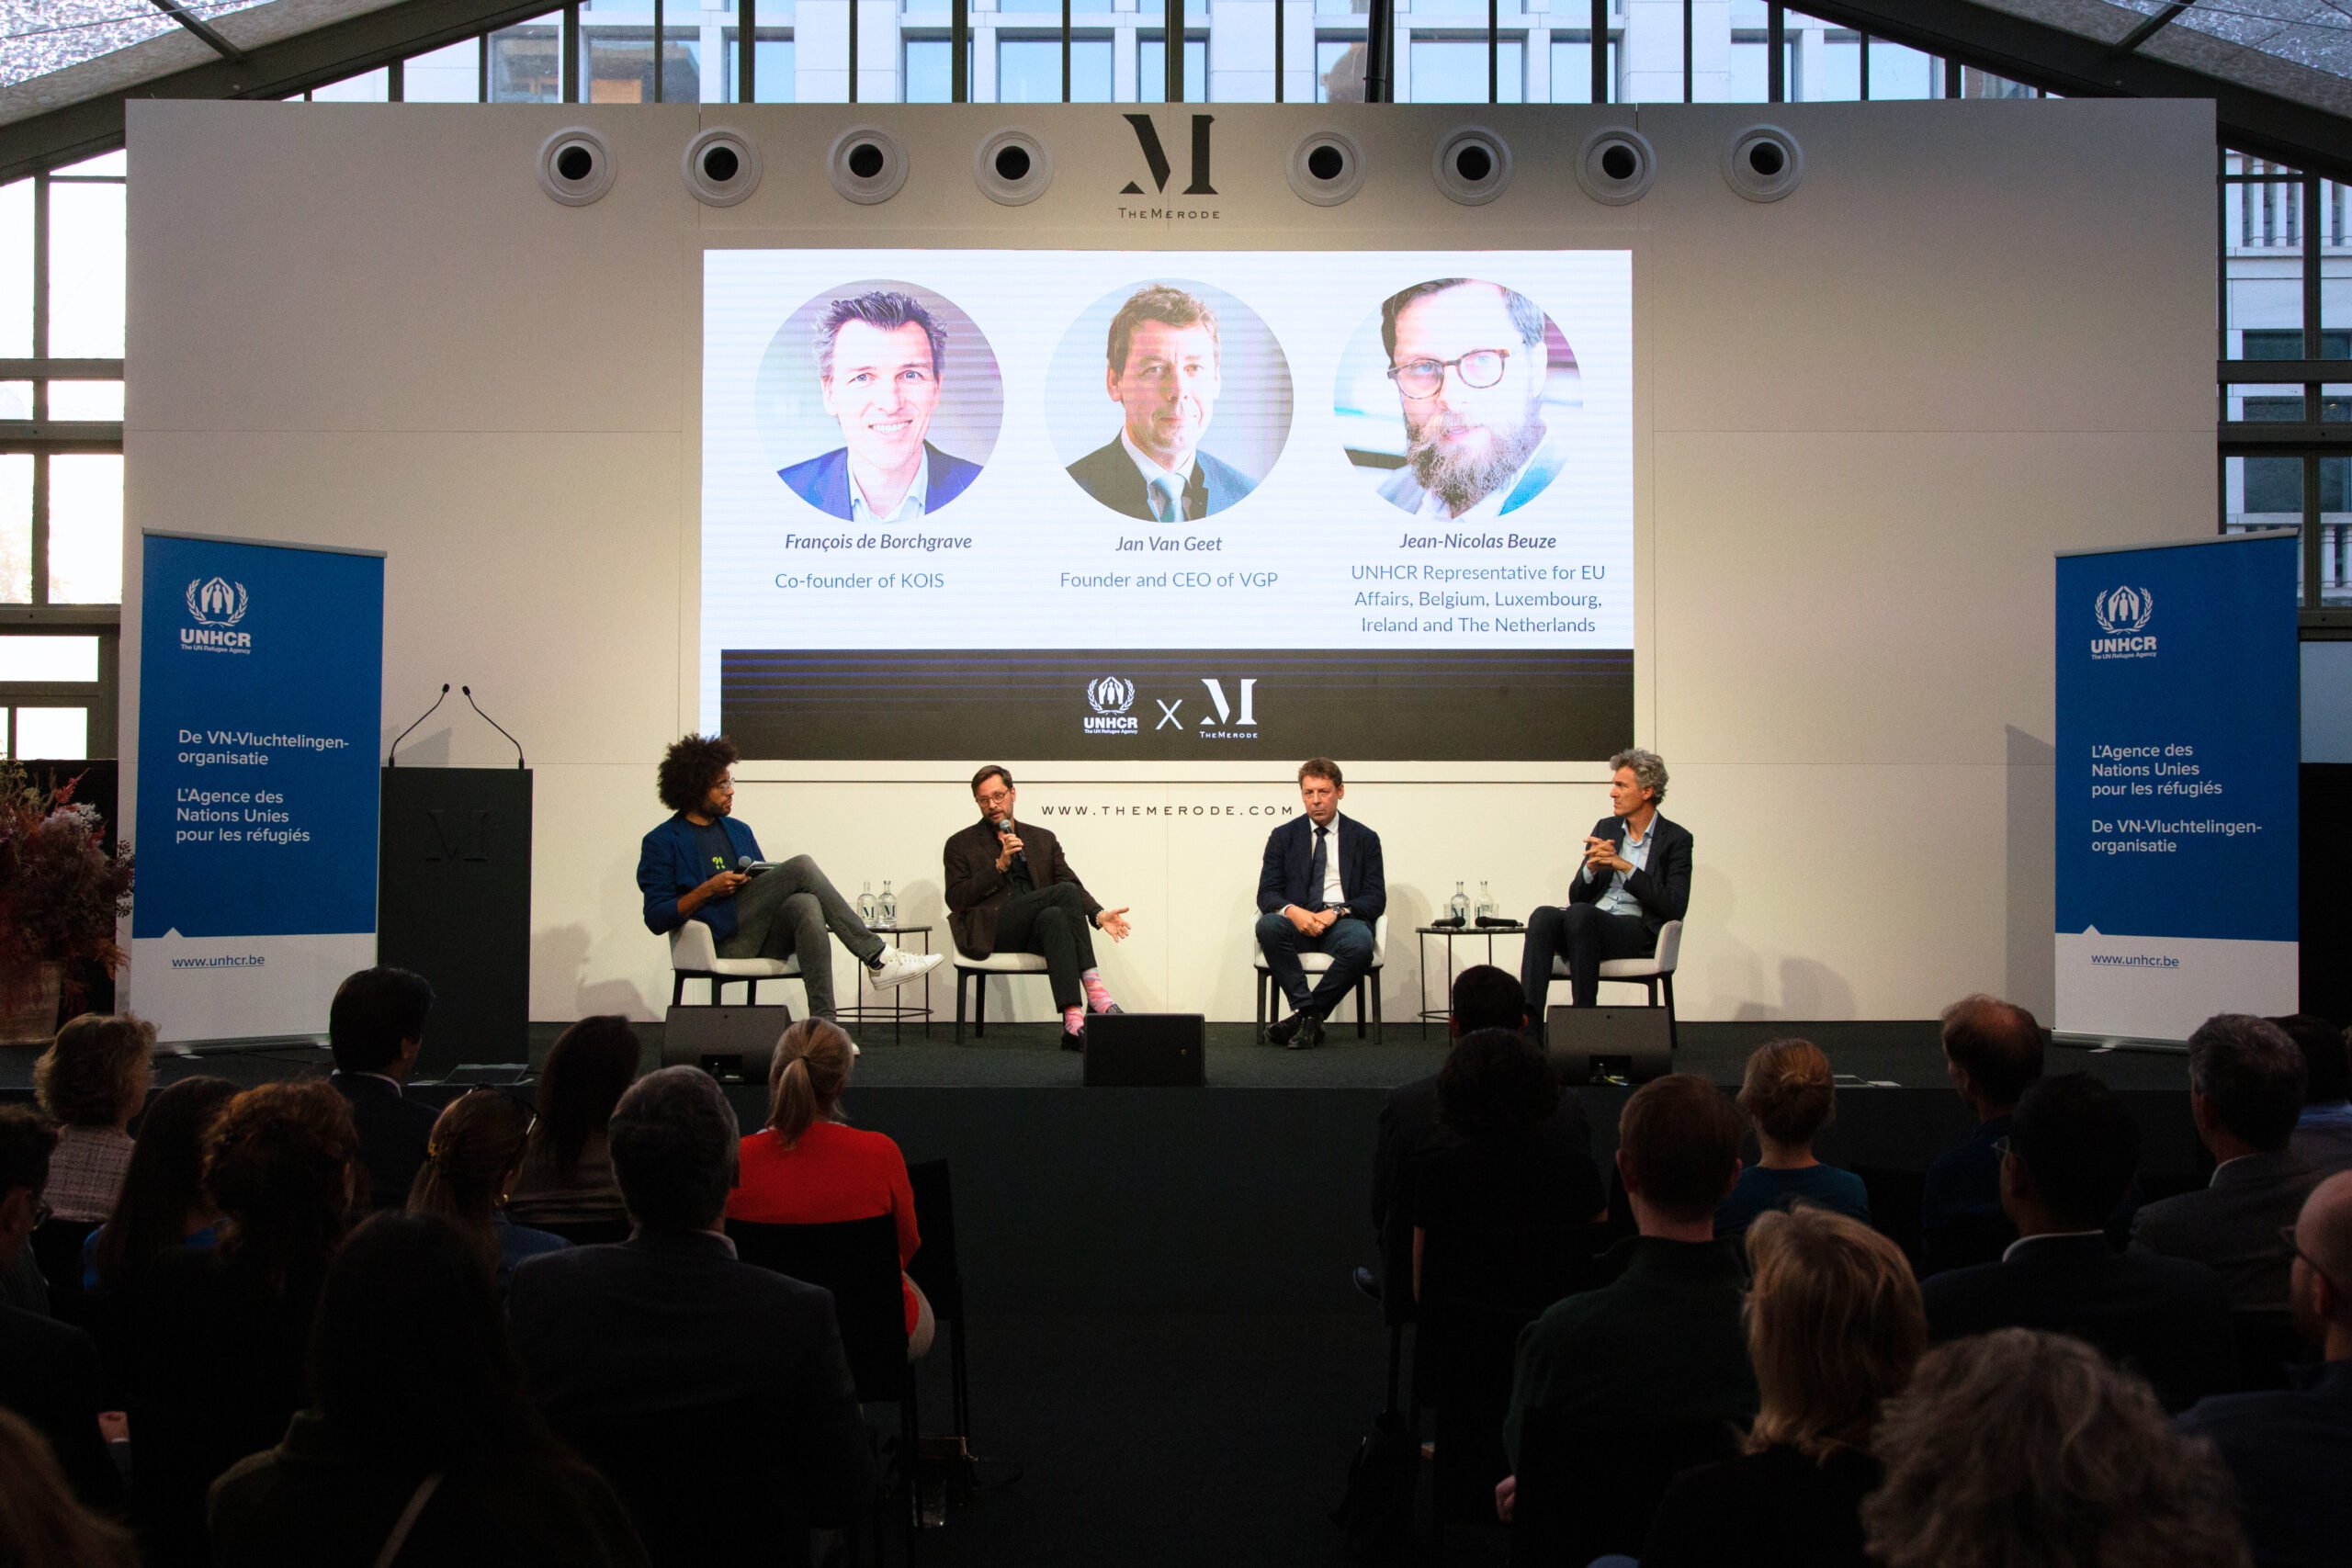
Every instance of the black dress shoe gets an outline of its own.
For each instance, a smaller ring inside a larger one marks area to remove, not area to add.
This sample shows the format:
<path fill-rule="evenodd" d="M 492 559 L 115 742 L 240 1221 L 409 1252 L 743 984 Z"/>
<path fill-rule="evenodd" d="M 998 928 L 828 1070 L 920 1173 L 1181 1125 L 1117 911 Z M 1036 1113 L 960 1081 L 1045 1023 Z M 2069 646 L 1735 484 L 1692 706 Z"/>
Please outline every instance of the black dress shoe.
<path fill-rule="evenodd" d="M 1356 1289 L 1363 1295 L 1375 1302 L 1382 1300 L 1382 1284 L 1374 1269 L 1365 1266 L 1357 1266 L 1353 1270 L 1353 1282 Z"/>
<path fill-rule="evenodd" d="M 1299 1025 L 1295 1035 L 1286 1042 L 1286 1048 L 1294 1051 L 1316 1048 L 1323 1043 L 1323 1029 L 1321 1016 L 1310 1010 L 1296 1015 L 1295 1021 Z"/>
<path fill-rule="evenodd" d="M 1270 1026 L 1267 1032 L 1267 1040 L 1273 1044 L 1287 1045 L 1299 1032 L 1307 1014 L 1302 1010 Z"/>
<path fill-rule="evenodd" d="M 1060 1047 L 1065 1051 L 1083 1054 L 1086 1047 L 1084 1031 L 1065 1031 L 1060 1034 Z"/>

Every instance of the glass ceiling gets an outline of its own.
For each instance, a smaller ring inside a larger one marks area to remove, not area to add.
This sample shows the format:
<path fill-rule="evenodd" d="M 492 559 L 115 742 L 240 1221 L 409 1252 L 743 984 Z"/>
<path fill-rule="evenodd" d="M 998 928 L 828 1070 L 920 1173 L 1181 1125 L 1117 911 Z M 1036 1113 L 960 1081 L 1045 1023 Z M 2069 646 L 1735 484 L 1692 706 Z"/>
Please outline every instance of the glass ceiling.
<path fill-rule="evenodd" d="M 15 121 L 216 61 L 220 57 L 152 0 L 0 0 L 0 122 Z M 216 28 L 240 49 L 262 46 L 387 4 L 390 0 L 178 0 L 182 9 Z"/>
<path fill-rule="evenodd" d="M 2141 46 L 2144 57 L 2339 114 L 2352 115 L 2352 0 L 2195 0 L 2193 4 Z M 1979 0 L 1986 7 L 2107 42 L 2119 42 L 2146 20 L 2170 9 L 2169 0 Z"/>

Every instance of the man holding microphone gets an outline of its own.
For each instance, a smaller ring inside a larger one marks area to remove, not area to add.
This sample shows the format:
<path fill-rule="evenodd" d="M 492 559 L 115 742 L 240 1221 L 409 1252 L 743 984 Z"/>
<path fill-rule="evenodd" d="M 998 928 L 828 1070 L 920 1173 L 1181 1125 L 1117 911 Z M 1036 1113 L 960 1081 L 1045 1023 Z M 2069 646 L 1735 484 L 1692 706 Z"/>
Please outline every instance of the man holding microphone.
<path fill-rule="evenodd" d="M 1016 793 L 1007 770 L 993 763 L 975 773 L 971 788 L 982 819 L 950 837 L 943 850 L 944 874 L 950 929 L 958 950 L 975 959 L 999 952 L 1031 953 L 1045 957 L 1055 1005 L 1062 1013 L 1062 1047 L 1082 1052 L 1086 1015 L 1119 1011 L 1095 964 L 1090 931 L 1099 930 L 1118 942 L 1129 933 L 1126 907 L 1107 910 L 1089 894 L 1063 856 L 1057 837 L 1045 828 L 1014 824 Z"/>
<path fill-rule="evenodd" d="M 1528 916 L 1521 978 L 1530 1017 L 1539 1029 L 1545 1011 L 1555 954 L 1565 955 L 1570 967 L 1573 1006 L 1590 1007 L 1597 1003 L 1600 965 L 1605 961 L 1648 956 L 1655 952 L 1658 931 L 1667 921 L 1684 919 L 1689 904 L 1694 840 L 1691 832 L 1657 814 L 1668 781 L 1666 766 L 1657 752 L 1632 749 L 1610 758 L 1612 815 L 1598 823 L 1584 842 L 1582 869 L 1571 886 L 1567 906 L 1541 906 Z"/>

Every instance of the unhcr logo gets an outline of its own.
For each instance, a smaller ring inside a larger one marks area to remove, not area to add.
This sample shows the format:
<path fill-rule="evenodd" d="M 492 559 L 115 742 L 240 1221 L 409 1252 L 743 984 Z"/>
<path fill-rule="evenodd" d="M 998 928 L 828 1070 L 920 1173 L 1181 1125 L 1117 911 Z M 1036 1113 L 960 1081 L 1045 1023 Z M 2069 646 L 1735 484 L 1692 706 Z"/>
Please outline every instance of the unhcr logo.
<path fill-rule="evenodd" d="M 2132 659 L 2154 657 L 2157 651 L 2157 637 L 2143 633 L 2153 615 L 2153 595 L 2146 588 L 2120 585 L 2094 596 L 2094 617 L 2104 635 L 2090 640 L 2090 654 L 2095 659 Z"/>
<path fill-rule="evenodd" d="M 243 584 L 217 576 L 189 581 L 183 599 L 195 626 L 181 628 L 179 637 L 182 648 L 206 651 L 251 652 L 251 634 L 229 629 L 243 619 L 249 607 L 249 595 Z"/>
<path fill-rule="evenodd" d="M 1134 682 L 1122 677 L 1106 675 L 1090 683 L 1085 693 L 1093 713 L 1083 719 L 1083 728 L 1090 734 L 1138 734 L 1138 720 L 1128 713 L 1137 694 Z"/>

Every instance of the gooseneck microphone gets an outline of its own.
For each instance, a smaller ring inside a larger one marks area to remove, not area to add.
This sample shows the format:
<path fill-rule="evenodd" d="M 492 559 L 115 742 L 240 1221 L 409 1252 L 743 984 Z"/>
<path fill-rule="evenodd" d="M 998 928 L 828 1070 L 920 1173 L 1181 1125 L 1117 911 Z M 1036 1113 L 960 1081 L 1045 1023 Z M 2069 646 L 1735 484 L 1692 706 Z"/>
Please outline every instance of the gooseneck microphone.
<path fill-rule="evenodd" d="M 482 710 L 471 696 L 469 684 L 458 688 L 476 713 L 516 747 L 518 770 L 526 768 L 523 750 L 518 740 Z"/>
<path fill-rule="evenodd" d="M 431 706 L 395 739 L 389 752 L 386 764 L 388 768 L 396 767 L 397 746 L 411 733 L 435 711 L 450 688 L 450 684 L 445 682 L 441 685 L 439 694 Z"/>

